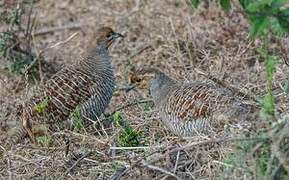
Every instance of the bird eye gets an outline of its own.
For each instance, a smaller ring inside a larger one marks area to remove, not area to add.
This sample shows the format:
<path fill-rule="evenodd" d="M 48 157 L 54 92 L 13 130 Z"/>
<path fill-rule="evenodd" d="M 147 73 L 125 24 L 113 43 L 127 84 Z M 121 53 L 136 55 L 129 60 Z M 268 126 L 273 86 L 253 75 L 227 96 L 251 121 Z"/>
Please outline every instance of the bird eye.
<path fill-rule="evenodd" d="M 107 38 L 111 38 L 112 35 L 111 34 L 107 34 L 106 37 Z"/>
<path fill-rule="evenodd" d="M 136 79 L 136 83 L 137 81 L 138 83 L 142 81 L 142 79 L 138 78 L 140 79 Z"/>

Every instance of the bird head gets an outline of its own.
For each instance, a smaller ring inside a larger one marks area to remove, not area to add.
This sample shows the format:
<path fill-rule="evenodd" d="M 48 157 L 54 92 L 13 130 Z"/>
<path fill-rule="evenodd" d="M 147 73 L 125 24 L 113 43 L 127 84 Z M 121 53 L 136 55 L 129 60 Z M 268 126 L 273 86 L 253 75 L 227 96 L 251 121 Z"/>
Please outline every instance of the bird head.
<path fill-rule="evenodd" d="M 114 32 L 112 29 L 113 28 L 107 27 L 103 27 L 99 29 L 96 34 L 96 42 L 97 46 L 100 46 L 105 48 L 109 48 L 109 47 L 116 39 L 121 37 L 122 39 L 124 36 L 122 34 Z"/>
<path fill-rule="evenodd" d="M 143 67 L 141 68 L 135 72 L 135 77 L 139 77 L 146 74 L 146 75 L 150 75 L 150 80 L 148 85 L 150 90 L 150 92 L 154 99 L 156 99 L 160 97 L 167 91 L 171 84 L 173 84 L 177 83 L 177 81 L 169 77 L 160 70 L 158 68 L 150 67 Z M 137 80 L 141 83 L 141 79 L 135 78 Z"/>
<path fill-rule="evenodd" d="M 136 86 L 142 89 L 146 89 L 150 87 L 151 83 L 152 80 L 156 79 L 156 77 L 159 71 L 158 69 L 147 67 L 142 67 L 134 71 L 130 77 L 130 82 Z"/>

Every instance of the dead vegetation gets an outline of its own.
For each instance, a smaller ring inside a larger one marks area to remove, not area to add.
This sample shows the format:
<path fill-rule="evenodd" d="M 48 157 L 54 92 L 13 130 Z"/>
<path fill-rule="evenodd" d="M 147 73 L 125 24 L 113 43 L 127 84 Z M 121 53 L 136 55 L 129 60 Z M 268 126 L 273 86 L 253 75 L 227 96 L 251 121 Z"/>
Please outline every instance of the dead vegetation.
<path fill-rule="evenodd" d="M 142 86 L 128 92 L 124 90 L 129 89 L 133 70 L 141 66 L 155 66 L 172 76 L 183 81 L 199 79 L 207 81 L 209 76 L 214 77 L 242 91 L 245 96 L 250 92 L 250 96 L 261 97 L 265 94 L 266 86 L 264 63 L 257 52 L 260 45 L 259 40 L 251 41 L 248 37 L 249 25 L 243 14 L 236 8 L 225 14 L 215 2 L 194 10 L 188 0 L 182 0 L 152 1 L 154 0 L 98 1 L 91 0 L 79 1 L 63 0 L 65 1 L 38 1 L 34 2 L 35 28 L 31 33 L 36 56 L 41 54 L 41 60 L 53 66 L 58 67 L 72 63 L 84 52 L 90 37 L 96 28 L 102 25 L 108 25 L 125 34 L 126 38 L 111 48 L 117 83 L 117 89 L 104 118 L 114 122 L 114 127 L 96 135 L 93 127 L 69 131 L 59 128 L 49 137 L 52 142 L 42 139 L 43 146 L 35 147 L 27 140 L 8 149 L 1 145 L 0 177 L 13 179 L 17 178 L 30 179 L 46 178 L 57 179 L 203 179 L 255 179 L 263 169 L 247 169 L 259 163 L 270 163 L 270 170 L 265 169 L 267 177 L 279 177 L 280 171 L 288 171 L 288 123 L 289 97 L 283 90 L 288 82 L 289 69 L 286 63 L 279 62 L 274 78 L 273 93 L 276 99 L 277 117 L 281 123 L 276 123 L 277 129 L 256 119 L 227 126 L 223 132 L 205 137 L 196 137 L 181 139 L 171 134 L 159 121 L 159 116 L 151 103 L 146 81 L 141 82 Z M 15 75 L 7 72 L 5 60 L 1 59 L 0 88 L 0 111 L 1 139 L 6 137 L 8 129 L 16 125 L 17 116 L 14 114 L 16 107 L 32 94 L 34 87 L 42 82 L 37 79 L 29 82 L 25 75 Z M 270 45 L 270 50 L 284 59 L 288 58 L 288 37 Z M 274 156 L 269 155 L 269 159 L 257 160 L 257 154 L 267 153 L 269 147 L 274 152 Z M 40 72 L 43 80 L 51 75 L 53 71 Z M 17 6 L 17 1 L 3 1 L 11 6 Z M 272 128 L 271 134 L 262 134 L 266 128 Z M 254 152 L 245 152 L 248 146 L 255 147 Z M 121 119 L 126 125 L 116 124 Z M 118 116 L 113 116 L 113 112 L 119 112 Z M 29 13 L 22 17 L 27 20 Z M 70 143 L 66 143 L 69 136 Z"/>

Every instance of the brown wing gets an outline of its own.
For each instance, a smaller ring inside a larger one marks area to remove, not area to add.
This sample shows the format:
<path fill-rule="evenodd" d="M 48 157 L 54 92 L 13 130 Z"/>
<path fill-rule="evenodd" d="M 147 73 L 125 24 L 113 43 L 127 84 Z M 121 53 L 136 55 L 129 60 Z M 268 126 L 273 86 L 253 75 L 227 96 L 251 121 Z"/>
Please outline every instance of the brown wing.
<path fill-rule="evenodd" d="M 199 119 L 207 119 L 211 117 L 215 111 L 225 111 L 233 101 L 233 97 L 230 94 L 230 92 L 224 91 L 214 86 L 214 85 L 197 82 L 196 83 L 188 84 L 184 85 L 171 93 L 165 111 L 172 113 L 174 113 L 170 115 L 173 116 L 177 119 L 184 121 L 182 122 L 189 121 L 193 121 Z"/>
<path fill-rule="evenodd" d="M 45 101 L 47 101 L 47 107 L 45 107 L 45 113 L 41 113 L 49 117 L 51 121 L 60 120 L 64 120 L 76 107 L 78 105 L 86 100 L 91 96 L 91 92 L 89 90 L 93 83 L 92 79 L 91 79 L 82 71 L 74 68 L 66 67 L 59 72 L 55 75 L 48 81 L 46 83 L 39 94 L 33 98 L 32 102 L 32 108 L 30 108 L 31 113 L 33 114 L 42 115 L 34 109 L 36 108 L 34 107 Z"/>

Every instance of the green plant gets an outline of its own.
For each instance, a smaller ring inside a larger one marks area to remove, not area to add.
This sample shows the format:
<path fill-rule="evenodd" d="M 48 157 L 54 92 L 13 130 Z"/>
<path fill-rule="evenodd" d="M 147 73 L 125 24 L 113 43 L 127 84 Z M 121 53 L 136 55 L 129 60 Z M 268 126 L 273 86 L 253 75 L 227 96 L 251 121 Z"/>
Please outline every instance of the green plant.
<path fill-rule="evenodd" d="M 268 40 L 266 34 L 264 34 L 263 38 L 264 38 L 263 42 L 263 46 L 260 51 L 261 58 L 262 57 L 265 61 L 265 65 L 267 84 L 267 93 L 264 97 L 261 103 L 262 107 L 261 112 L 261 117 L 265 118 L 265 120 L 268 116 L 270 120 L 274 115 L 274 109 L 275 111 L 274 103 L 274 99 L 272 91 L 273 85 L 273 78 L 277 63 L 277 57 L 272 55 L 269 55 L 268 50 L 269 48 L 267 47 L 269 43 L 268 44 Z"/>
<path fill-rule="evenodd" d="M 113 115 L 113 121 L 116 125 L 117 127 L 121 128 L 121 130 L 117 136 L 116 139 L 116 141 L 119 146 L 126 147 L 132 147 L 139 146 L 143 137 L 143 133 L 142 131 L 138 131 L 132 128 L 132 126 L 122 117 L 120 112 L 115 112 Z"/>
<path fill-rule="evenodd" d="M 34 106 L 34 110 L 35 109 L 37 113 L 42 114 L 43 114 L 48 106 L 48 104 L 51 98 L 47 96 L 45 97 L 44 98 L 41 102 L 40 102 Z"/>
<path fill-rule="evenodd" d="M 79 131 L 79 130 L 84 129 L 83 119 L 82 119 L 80 107 L 78 106 L 77 106 L 74 111 L 70 113 L 70 118 L 72 119 L 74 128 L 75 129 Z"/>
<path fill-rule="evenodd" d="M 280 163 L 279 161 L 272 152 L 271 145 L 272 143 L 270 139 L 266 140 L 264 139 L 261 141 L 256 141 L 254 140 L 237 142 L 234 144 L 236 148 L 232 154 L 227 155 L 223 162 L 227 165 L 224 167 L 224 171 L 226 174 L 230 174 L 234 171 L 249 177 L 255 177 L 255 179 L 268 179 L 268 177 L 280 179 L 284 179 L 289 174 L 282 168 L 279 167 Z M 268 133 L 258 133 L 257 136 L 260 137 L 266 137 Z"/>
<path fill-rule="evenodd" d="M 238 0 L 245 13 L 248 18 L 251 25 L 250 35 L 252 39 L 260 38 L 262 43 L 259 53 L 261 57 L 265 62 L 266 75 L 267 83 L 267 92 L 263 99 L 260 103 L 262 108 L 261 112 L 261 116 L 265 119 L 274 119 L 274 113 L 275 109 L 274 104 L 274 99 L 272 91 L 274 73 L 277 65 L 278 65 L 278 57 L 269 53 L 269 45 L 273 36 L 282 36 L 286 33 L 289 33 L 289 4 L 288 0 Z M 218 0 L 222 8 L 227 11 L 231 8 L 230 0 Z M 192 4 L 196 7 L 199 5 L 199 1 L 191 0 Z"/>
<path fill-rule="evenodd" d="M 272 91 L 274 73 L 277 65 L 278 65 L 278 57 L 269 53 L 269 44 L 271 43 L 272 37 L 277 36 L 282 36 L 286 33 L 289 33 L 289 4 L 288 0 L 238 0 L 248 18 L 250 22 L 251 26 L 250 35 L 252 39 L 260 38 L 262 43 L 259 53 L 261 57 L 265 62 L 266 75 L 267 83 L 267 92 L 260 103 L 262 108 L 261 111 L 261 116 L 265 119 L 274 119 L 274 112 L 275 110 L 274 99 Z M 220 4 L 225 11 L 231 9 L 230 0 L 219 0 Z M 194 1 L 192 0 L 192 4 L 196 7 L 199 5 L 199 1 Z M 289 88 L 285 88 L 285 91 Z"/>
<path fill-rule="evenodd" d="M 251 28 L 251 37 L 255 38 L 271 29 L 276 33 L 280 35 L 284 34 L 285 32 L 289 32 L 289 13 L 288 0 L 238 0 L 249 20 L 250 20 Z M 226 11 L 231 10 L 231 0 L 219 0 L 220 7 Z M 200 2 L 199 0 L 191 0 L 193 6 L 196 8 L 199 6 Z"/>
<path fill-rule="evenodd" d="M 279 61 L 277 56 L 271 53 L 270 48 L 273 39 L 275 40 L 289 32 L 289 0 L 238 0 L 244 12 L 250 23 L 250 37 L 254 40 L 259 38 L 261 41 L 261 47 L 259 51 L 260 58 L 264 60 L 265 71 L 266 75 L 266 93 L 260 102 L 261 108 L 260 115 L 264 120 L 269 121 L 272 125 L 271 129 L 274 129 L 274 132 L 278 132 L 280 127 L 280 123 L 274 127 L 274 120 L 276 123 L 275 110 L 275 105 L 273 93 L 273 88 L 274 74 Z M 278 178 L 285 178 L 289 172 L 283 169 L 280 160 L 272 149 L 275 140 L 268 141 L 259 143 L 254 142 L 250 142 L 250 145 L 242 143 L 243 144 L 236 144 L 238 153 L 228 156 L 225 162 L 229 164 L 235 168 L 236 167 L 243 169 L 243 173 L 249 173 L 253 175 L 258 179 Z M 231 0 L 219 0 L 219 3 L 224 11 L 229 11 L 231 8 Z M 272 135 L 272 131 L 259 132 L 254 135 L 264 135 L 268 136 Z M 191 0 L 194 7 L 198 6 L 200 2 L 195 0 Z M 289 93 L 288 81 L 284 88 L 284 92 Z M 253 153 L 253 159 L 245 159 L 247 155 Z M 277 138 L 283 138 L 282 136 Z"/>
<path fill-rule="evenodd" d="M 51 138 L 45 135 L 43 136 L 36 137 L 36 139 L 37 143 L 45 147 L 50 147 L 52 145 L 52 141 Z"/>
<path fill-rule="evenodd" d="M 199 0 L 191 0 L 192 5 L 196 8 L 199 6 L 200 2 Z"/>
<path fill-rule="evenodd" d="M 33 1 L 27 2 L 29 1 L 22 1 L 13 9 L 6 8 L 0 12 L 0 22 L 6 25 L 6 30 L 0 33 L 0 58 L 7 61 L 9 71 L 18 74 L 22 74 L 26 73 L 27 68 L 29 67 L 29 73 L 33 75 L 37 72 L 37 67 L 34 62 L 36 57 L 34 55 L 31 47 L 32 31 L 34 27 L 34 20 L 31 20 L 32 9 Z M 28 22 L 23 22 L 25 21 L 21 20 L 28 16 Z M 29 5 L 30 8 L 28 12 L 26 10 Z"/>
<path fill-rule="evenodd" d="M 276 67 L 278 63 L 278 57 L 274 55 L 269 54 L 269 45 L 271 40 L 271 36 L 276 36 L 274 35 L 282 36 L 285 32 L 289 32 L 289 9 L 287 5 L 286 9 L 286 3 L 288 5 L 288 1 L 282 0 L 260 0 L 256 1 L 248 0 L 240 0 L 240 2 L 245 11 L 248 16 L 251 23 L 251 29 L 250 34 L 253 39 L 260 37 L 262 41 L 262 47 L 259 53 L 265 61 L 266 76 L 267 82 L 267 92 L 263 99 L 261 103 L 262 108 L 261 111 L 261 116 L 265 119 L 272 119 L 274 116 L 275 105 L 274 104 L 274 99 L 272 91 L 273 82 L 273 78 Z"/>
<path fill-rule="evenodd" d="M 221 7 L 224 9 L 222 10 L 229 11 L 231 7 L 230 0 L 220 0 L 219 2 L 221 6 Z"/>
<path fill-rule="evenodd" d="M 235 148 L 236 148 L 234 153 L 228 155 L 223 161 L 226 165 L 224 171 L 226 172 L 230 172 L 236 170 L 241 171 L 242 174 L 250 175 L 254 174 L 253 173 L 249 168 L 246 161 L 246 156 L 248 155 L 248 151 L 254 146 L 252 142 L 240 141 L 242 142 L 239 142 L 235 143 Z"/>

